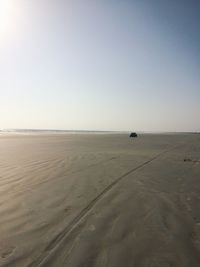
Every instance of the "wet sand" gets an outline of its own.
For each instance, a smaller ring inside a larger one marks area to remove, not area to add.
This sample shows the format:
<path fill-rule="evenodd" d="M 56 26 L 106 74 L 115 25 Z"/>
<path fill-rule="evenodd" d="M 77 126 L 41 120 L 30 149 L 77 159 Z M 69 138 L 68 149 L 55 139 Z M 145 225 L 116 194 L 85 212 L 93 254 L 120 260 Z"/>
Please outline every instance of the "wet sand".
<path fill-rule="evenodd" d="M 34 267 L 38 266 L 51 267 L 67 266 L 72 267 L 167 267 L 200 267 L 200 135 L 190 134 L 162 135 L 144 134 L 133 140 L 123 134 L 92 134 L 16 135 L 0 135 L 0 266 L 19 267 Z"/>

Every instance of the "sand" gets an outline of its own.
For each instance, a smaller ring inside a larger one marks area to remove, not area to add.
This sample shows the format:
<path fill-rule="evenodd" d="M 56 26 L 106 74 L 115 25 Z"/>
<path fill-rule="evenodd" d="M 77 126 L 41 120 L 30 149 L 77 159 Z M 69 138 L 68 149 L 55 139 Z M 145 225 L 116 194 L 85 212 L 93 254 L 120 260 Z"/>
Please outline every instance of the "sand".
<path fill-rule="evenodd" d="M 38 266 L 51 267 L 63 266 L 76 267 L 159 267 L 200 267 L 200 135 L 190 134 L 176 134 L 161 135 L 145 134 L 133 139 L 124 134 L 70 134 L 16 135 L 0 135 L 0 266 L 19 267 L 34 267 Z"/>

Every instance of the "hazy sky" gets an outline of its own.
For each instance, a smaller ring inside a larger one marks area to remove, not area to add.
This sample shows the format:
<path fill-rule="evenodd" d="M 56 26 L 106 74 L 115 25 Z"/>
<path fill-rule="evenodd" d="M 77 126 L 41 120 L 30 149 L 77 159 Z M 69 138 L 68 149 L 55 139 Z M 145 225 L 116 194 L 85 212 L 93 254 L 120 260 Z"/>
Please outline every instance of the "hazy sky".
<path fill-rule="evenodd" d="M 0 128 L 38 128 L 67 129 L 111 130 L 174 131 L 200 131 L 200 0 L 192 0 L 90 0 L 0 0 Z"/>

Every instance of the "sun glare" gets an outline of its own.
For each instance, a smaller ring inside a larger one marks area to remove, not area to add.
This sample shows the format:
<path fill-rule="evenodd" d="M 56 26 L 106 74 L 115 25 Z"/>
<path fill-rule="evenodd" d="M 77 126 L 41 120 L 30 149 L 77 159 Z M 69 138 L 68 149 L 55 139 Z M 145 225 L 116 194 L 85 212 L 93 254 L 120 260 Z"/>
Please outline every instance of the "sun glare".
<path fill-rule="evenodd" d="M 1 39 L 10 34 L 15 25 L 15 9 L 14 0 L 0 0 L 0 35 Z"/>

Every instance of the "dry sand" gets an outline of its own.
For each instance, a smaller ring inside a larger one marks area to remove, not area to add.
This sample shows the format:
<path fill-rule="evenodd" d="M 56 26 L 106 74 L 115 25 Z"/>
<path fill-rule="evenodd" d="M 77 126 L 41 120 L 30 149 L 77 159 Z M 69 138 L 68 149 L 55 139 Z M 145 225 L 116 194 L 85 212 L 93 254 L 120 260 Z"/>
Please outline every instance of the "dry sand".
<path fill-rule="evenodd" d="M 63 266 L 76 267 L 161 267 L 200 267 L 200 135 L 154 135 L 146 134 L 134 139 L 122 134 L 67 134 L 65 135 L 24 135 L 0 136 L 0 266 L 19 267 L 34 267 L 38 266 L 53 267 Z"/>

